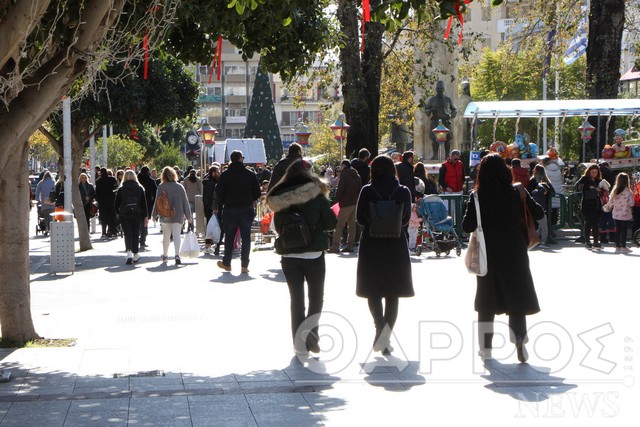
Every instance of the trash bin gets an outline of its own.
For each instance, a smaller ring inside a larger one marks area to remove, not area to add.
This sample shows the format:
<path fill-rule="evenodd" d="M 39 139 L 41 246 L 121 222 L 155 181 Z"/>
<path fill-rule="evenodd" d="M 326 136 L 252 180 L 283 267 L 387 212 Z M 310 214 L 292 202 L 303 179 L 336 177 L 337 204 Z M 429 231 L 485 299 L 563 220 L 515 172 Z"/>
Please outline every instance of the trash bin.
<path fill-rule="evenodd" d="M 51 273 L 68 272 L 74 273 L 75 269 L 74 227 L 73 220 L 73 214 L 66 212 L 56 212 L 51 214 L 52 218 L 50 225 L 50 238 L 51 252 L 50 257 Z M 54 219 L 62 217 L 62 222 Z"/>

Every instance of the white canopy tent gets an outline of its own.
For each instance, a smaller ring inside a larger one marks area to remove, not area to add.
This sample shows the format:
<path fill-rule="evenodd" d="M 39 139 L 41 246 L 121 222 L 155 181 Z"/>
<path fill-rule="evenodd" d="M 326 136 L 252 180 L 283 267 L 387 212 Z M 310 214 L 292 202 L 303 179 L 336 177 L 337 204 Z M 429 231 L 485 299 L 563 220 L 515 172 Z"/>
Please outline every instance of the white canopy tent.
<path fill-rule="evenodd" d="M 479 118 L 483 119 L 510 118 L 570 117 L 577 116 L 625 116 L 640 115 L 640 99 L 588 99 L 584 100 L 551 100 L 543 101 L 539 100 L 525 101 L 469 102 L 464 113 L 464 118 Z"/>
<path fill-rule="evenodd" d="M 496 120 L 504 118 L 536 118 L 540 119 L 547 118 L 586 117 L 594 117 L 609 118 L 613 116 L 635 116 L 640 115 L 640 99 L 585 99 L 581 100 L 546 100 L 512 101 L 470 102 L 465 109 L 464 118 L 472 119 L 472 135 L 476 135 L 477 119 L 491 119 Z M 546 136 L 542 149 L 546 152 Z M 607 129 L 609 124 L 607 120 Z"/>

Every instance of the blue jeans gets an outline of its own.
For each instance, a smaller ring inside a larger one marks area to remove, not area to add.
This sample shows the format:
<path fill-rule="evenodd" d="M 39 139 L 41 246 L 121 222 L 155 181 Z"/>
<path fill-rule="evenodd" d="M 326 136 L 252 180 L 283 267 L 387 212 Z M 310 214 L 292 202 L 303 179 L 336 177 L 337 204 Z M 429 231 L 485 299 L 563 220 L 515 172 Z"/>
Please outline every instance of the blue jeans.
<path fill-rule="evenodd" d="M 241 254 L 241 267 L 246 268 L 249 264 L 249 257 L 251 249 L 251 228 L 255 215 L 254 207 L 242 208 L 227 208 L 225 207 L 222 214 L 223 218 L 222 224 L 225 236 L 225 250 L 222 262 L 226 265 L 230 265 L 231 263 L 236 232 L 239 228 L 242 245 Z"/>

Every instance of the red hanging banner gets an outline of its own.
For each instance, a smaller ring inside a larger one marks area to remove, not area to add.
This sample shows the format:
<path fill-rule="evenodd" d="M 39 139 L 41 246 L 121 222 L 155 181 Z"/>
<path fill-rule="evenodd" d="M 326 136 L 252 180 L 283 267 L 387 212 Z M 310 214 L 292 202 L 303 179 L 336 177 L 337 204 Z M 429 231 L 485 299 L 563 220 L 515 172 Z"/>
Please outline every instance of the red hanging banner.
<path fill-rule="evenodd" d="M 364 52 L 365 44 L 365 24 L 366 22 L 370 22 L 370 1 L 368 0 L 362 0 L 362 39 L 361 50 L 362 54 Z"/>
<path fill-rule="evenodd" d="M 143 39 L 144 59 L 144 65 L 143 80 L 147 80 L 148 76 L 149 54 L 149 48 L 148 37 L 146 34 Z"/>
<path fill-rule="evenodd" d="M 217 59 L 217 80 L 220 80 L 221 76 L 221 64 L 222 44 L 223 40 L 222 35 L 219 35 L 217 45 L 216 51 Z"/>

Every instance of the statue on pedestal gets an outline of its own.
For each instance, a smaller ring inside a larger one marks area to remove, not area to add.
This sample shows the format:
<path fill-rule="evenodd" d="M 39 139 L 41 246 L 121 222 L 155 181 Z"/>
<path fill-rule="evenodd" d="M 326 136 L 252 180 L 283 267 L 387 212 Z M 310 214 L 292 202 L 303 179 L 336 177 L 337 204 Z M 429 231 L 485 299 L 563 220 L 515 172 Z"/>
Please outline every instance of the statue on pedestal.
<path fill-rule="evenodd" d="M 431 131 L 438 126 L 440 120 L 442 120 L 443 125 L 450 129 L 445 144 L 445 157 L 450 151 L 450 142 L 452 138 L 451 119 L 455 118 L 458 110 L 449 97 L 444 95 L 444 82 L 440 79 L 436 84 L 436 95 L 429 98 L 425 106 L 425 113 L 431 118 L 429 131 L 433 152 L 431 160 L 438 160 L 439 144 L 436 140 L 436 135 Z"/>

